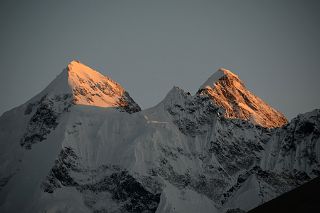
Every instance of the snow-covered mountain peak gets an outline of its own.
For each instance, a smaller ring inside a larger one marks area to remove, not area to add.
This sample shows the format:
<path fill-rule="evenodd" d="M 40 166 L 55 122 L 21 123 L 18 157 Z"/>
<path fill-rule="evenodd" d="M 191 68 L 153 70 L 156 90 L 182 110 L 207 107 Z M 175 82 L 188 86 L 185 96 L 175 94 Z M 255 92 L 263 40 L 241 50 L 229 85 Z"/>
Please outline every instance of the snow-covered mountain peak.
<path fill-rule="evenodd" d="M 224 77 L 231 78 L 235 78 L 239 80 L 240 81 L 239 77 L 235 74 L 231 72 L 231 71 L 224 68 L 219 68 L 215 73 L 211 75 L 199 89 L 205 89 L 207 87 L 211 88 L 215 86 L 213 85 L 222 78 Z"/>
<path fill-rule="evenodd" d="M 75 104 L 86 105 L 92 105 L 102 107 L 124 107 L 132 103 L 128 102 L 132 102 L 136 105 L 122 86 L 108 77 L 103 75 L 78 61 L 73 61 L 67 66 L 68 76 L 68 82 L 72 90 L 74 101 Z"/>
<path fill-rule="evenodd" d="M 187 95 L 188 94 L 190 93 L 187 93 L 182 89 L 180 87 L 174 86 L 167 94 L 163 101 L 165 102 L 169 100 L 174 100 L 181 99 L 178 97 L 183 97 Z"/>
<path fill-rule="evenodd" d="M 80 85 L 73 85 L 71 86 L 77 86 L 81 85 L 82 86 L 87 86 L 85 85 L 84 85 L 85 81 L 89 79 L 93 82 L 97 82 L 108 81 L 108 82 L 113 89 L 117 89 L 122 92 L 124 91 L 124 90 L 121 85 L 114 81 L 110 78 L 107 76 L 102 75 L 102 74 L 95 70 L 94 70 L 86 65 L 81 63 L 80 61 L 74 60 L 68 64 L 67 68 L 68 74 L 68 79 L 72 81 L 71 83 L 78 84 Z"/>
<path fill-rule="evenodd" d="M 199 95 L 206 95 L 210 97 L 217 105 L 225 109 L 225 117 L 232 118 L 236 118 L 245 120 L 249 120 L 258 125 L 269 128 L 273 128 L 282 126 L 288 122 L 284 115 L 279 112 L 271 107 L 269 105 L 249 91 L 239 77 L 230 71 L 226 69 L 221 68 L 211 76 L 200 88 L 198 92 Z"/>
<path fill-rule="evenodd" d="M 121 85 L 110 78 L 101 74 L 98 71 L 94 70 L 78 61 L 72 60 L 67 66 L 49 85 L 49 86 L 29 102 L 38 101 L 45 96 L 48 98 L 65 97 L 73 104 L 80 105 L 88 105 L 102 107 L 119 107 L 130 113 L 133 112 L 140 111 L 140 108 L 129 95 L 129 94 Z"/>
<path fill-rule="evenodd" d="M 171 213 L 206 212 L 214 213 L 247 211 L 320 175 L 320 109 L 299 116 L 283 127 L 275 129 L 270 129 L 255 125 L 251 121 L 263 125 L 279 125 L 283 117 L 260 99 L 249 92 L 239 78 L 228 70 L 220 69 L 197 94 L 193 95 L 178 87 L 173 87 L 162 102 L 153 107 L 131 115 L 118 111 L 134 112 L 140 110 L 138 106 L 118 83 L 77 61 L 72 61 L 48 87 L 28 102 L 5 113 L 0 118 L 0 212 L 80 212 L 84 213 L 99 212 L 112 212 L 116 213 L 143 212 Z M 102 103 L 111 108 L 95 107 Z"/>

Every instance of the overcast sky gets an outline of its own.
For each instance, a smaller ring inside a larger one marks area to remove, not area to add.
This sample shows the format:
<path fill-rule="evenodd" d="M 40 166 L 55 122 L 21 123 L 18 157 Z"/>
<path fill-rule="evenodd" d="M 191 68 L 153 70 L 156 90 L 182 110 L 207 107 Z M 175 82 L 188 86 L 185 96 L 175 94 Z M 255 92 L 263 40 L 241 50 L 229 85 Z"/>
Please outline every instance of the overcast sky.
<path fill-rule="evenodd" d="M 53 0 L 49 1 L 41 0 L 36 1 L 0 0 L 0 114 L 25 102 L 43 89 L 53 80 L 72 59 L 76 59 L 110 77 L 124 86 L 136 102 L 143 108 L 151 107 L 161 101 L 169 90 L 175 85 L 194 94 L 205 80 L 220 67 L 228 68 L 240 76 L 250 90 L 272 106 L 281 111 L 290 119 L 298 114 L 320 107 L 320 1 L 270 0 L 235 1 L 170 0 L 120 1 L 122 0 L 107 1 Z"/>

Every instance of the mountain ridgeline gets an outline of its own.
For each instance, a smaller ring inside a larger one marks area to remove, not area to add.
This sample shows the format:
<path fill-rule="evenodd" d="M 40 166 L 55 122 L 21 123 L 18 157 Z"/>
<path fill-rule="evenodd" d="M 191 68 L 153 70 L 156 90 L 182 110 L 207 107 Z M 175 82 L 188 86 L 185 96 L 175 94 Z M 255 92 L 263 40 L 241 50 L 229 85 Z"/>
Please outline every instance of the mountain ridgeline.
<path fill-rule="evenodd" d="M 298 116 L 288 123 L 285 117 L 247 89 L 238 76 L 226 69 L 219 69 L 200 87 L 195 96 L 177 87 L 173 87 L 162 101 L 154 107 L 142 110 L 121 85 L 78 61 L 73 61 L 44 90 L 27 102 L 3 114 L 0 119 L 0 212 L 188 212 L 241 212 L 248 211 L 301 185 L 320 175 L 320 110 L 315 110 Z"/>

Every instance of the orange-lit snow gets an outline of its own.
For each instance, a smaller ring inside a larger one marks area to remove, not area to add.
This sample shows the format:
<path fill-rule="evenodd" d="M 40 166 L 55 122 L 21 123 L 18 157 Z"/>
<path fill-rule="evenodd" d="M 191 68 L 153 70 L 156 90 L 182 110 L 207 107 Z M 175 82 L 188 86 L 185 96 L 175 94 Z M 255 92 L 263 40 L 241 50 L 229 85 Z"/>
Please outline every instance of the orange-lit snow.
<path fill-rule="evenodd" d="M 102 107 L 109 107 L 122 106 L 126 103 L 121 103 L 121 98 L 125 91 L 123 87 L 111 79 L 105 76 L 85 65 L 77 61 L 73 61 L 67 66 L 68 74 L 68 82 L 72 89 L 75 104 L 86 105 L 92 105 Z"/>
<path fill-rule="evenodd" d="M 284 115 L 279 112 L 271 107 L 266 103 L 258 97 L 253 94 L 245 87 L 244 83 L 240 80 L 238 76 L 228 70 L 221 68 L 208 79 L 200 88 L 199 93 L 207 95 L 213 99 L 217 105 L 222 106 L 225 110 L 225 116 L 229 118 L 237 118 L 246 120 L 250 120 L 259 125 L 270 128 L 278 127 L 282 126 L 288 122 Z"/>

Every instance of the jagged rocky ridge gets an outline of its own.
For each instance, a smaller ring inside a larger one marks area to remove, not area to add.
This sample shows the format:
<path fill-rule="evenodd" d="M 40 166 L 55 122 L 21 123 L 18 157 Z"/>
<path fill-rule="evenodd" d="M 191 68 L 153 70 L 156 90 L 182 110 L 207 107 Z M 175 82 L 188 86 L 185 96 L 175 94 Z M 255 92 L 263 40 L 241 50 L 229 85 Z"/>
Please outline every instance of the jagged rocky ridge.
<path fill-rule="evenodd" d="M 227 109 L 215 102 L 211 95 L 202 91 L 193 96 L 179 88 L 175 87 L 171 90 L 163 101 L 153 108 L 141 111 L 131 98 L 124 99 L 131 110 L 127 110 L 120 100 L 124 100 L 116 93 L 120 87 L 117 83 L 110 83 L 114 89 L 107 91 L 111 87 L 105 87 L 101 90 L 91 85 L 100 85 L 104 78 L 88 77 L 86 73 L 73 68 L 85 66 L 73 61 L 64 72 L 40 94 L 25 104 L 6 113 L 0 117 L 0 161 L 0 212 L 21 212 L 22 207 L 25 212 L 59 211 L 74 212 L 224 212 L 247 211 L 277 196 L 310 180 L 318 175 L 320 158 L 318 150 L 320 118 L 320 111 L 316 110 L 299 116 L 283 126 L 278 128 L 267 128 L 252 119 L 226 116 Z M 227 77 L 218 72 L 203 85 L 214 85 Z M 91 94 L 101 94 L 103 100 L 96 95 Z M 109 103 L 102 108 L 101 103 Z M 87 89 L 82 92 L 81 87 Z"/>

